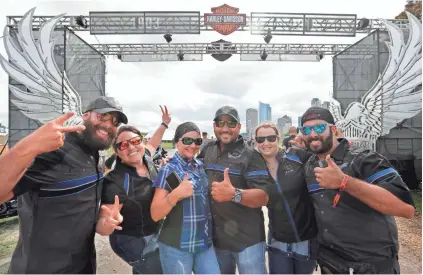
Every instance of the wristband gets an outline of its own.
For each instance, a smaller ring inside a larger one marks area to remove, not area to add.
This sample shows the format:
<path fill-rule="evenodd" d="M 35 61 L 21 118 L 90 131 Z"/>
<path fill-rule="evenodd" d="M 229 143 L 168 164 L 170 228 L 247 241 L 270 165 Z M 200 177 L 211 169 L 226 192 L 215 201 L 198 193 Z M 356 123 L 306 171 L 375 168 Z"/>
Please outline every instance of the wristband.
<path fill-rule="evenodd" d="M 161 125 L 162 125 L 167 129 L 168 129 L 168 125 L 166 123 L 162 122 Z"/>
<path fill-rule="evenodd" d="M 345 175 L 344 176 L 341 183 L 338 193 L 335 195 L 332 206 L 335 208 L 339 201 L 340 200 L 341 192 L 344 191 L 345 188 L 347 183 L 351 176 Z"/>
<path fill-rule="evenodd" d="M 173 207 L 177 206 L 171 202 L 169 198 L 169 193 L 166 197 L 167 202 Z"/>

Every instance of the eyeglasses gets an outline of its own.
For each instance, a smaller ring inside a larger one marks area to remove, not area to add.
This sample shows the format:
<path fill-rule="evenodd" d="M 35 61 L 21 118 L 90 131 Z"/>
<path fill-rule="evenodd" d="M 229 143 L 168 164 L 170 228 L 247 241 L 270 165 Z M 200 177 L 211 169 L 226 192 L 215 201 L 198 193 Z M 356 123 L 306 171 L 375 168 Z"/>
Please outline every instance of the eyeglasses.
<path fill-rule="evenodd" d="M 121 122 L 118 117 L 115 116 L 110 113 L 102 113 L 104 114 L 97 113 L 97 119 L 103 122 L 105 122 L 110 120 L 115 127 L 118 127 L 121 123 Z"/>
<path fill-rule="evenodd" d="M 215 120 L 215 125 L 220 128 L 224 127 L 225 123 L 229 128 L 235 128 L 237 126 L 238 122 L 230 120 L 217 120 L 216 122 Z"/>
<path fill-rule="evenodd" d="M 255 137 L 256 142 L 260 144 L 265 142 L 266 139 L 269 142 L 275 142 L 277 139 L 277 135 L 271 135 L 269 136 L 265 136 Z"/>
<path fill-rule="evenodd" d="M 115 144 L 115 148 L 119 149 L 121 151 L 126 150 L 129 146 L 129 144 L 132 144 L 133 146 L 140 145 L 143 140 L 143 137 L 141 136 L 137 136 L 130 139 Z"/>
<path fill-rule="evenodd" d="M 325 123 L 321 123 L 311 126 L 303 126 L 301 129 L 302 134 L 306 135 L 310 135 L 312 131 L 313 130 L 314 130 L 316 134 L 323 134 L 321 133 L 325 132 L 327 126 L 331 126 L 330 125 Z"/>
<path fill-rule="evenodd" d="M 182 142 L 182 144 L 187 145 L 191 145 L 193 143 L 198 146 L 202 144 L 203 140 L 202 138 L 198 138 L 196 139 L 188 137 L 185 137 L 179 140 L 183 141 Z"/>

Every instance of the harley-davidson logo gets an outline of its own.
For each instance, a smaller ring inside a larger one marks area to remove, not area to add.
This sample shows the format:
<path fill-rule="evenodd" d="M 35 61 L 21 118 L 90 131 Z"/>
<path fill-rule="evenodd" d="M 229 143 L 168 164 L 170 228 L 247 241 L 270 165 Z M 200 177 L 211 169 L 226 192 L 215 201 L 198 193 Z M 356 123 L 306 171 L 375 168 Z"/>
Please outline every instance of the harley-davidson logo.
<path fill-rule="evenodd" d="M 216 7 L 211 9 L 212 13 L 204 13 L 204 24 L 209 25 L 216 31 L 223 35 L 228 35 L 235 31 L 241 26 L 246 26 L 246 14 L 238 14 L 239 9 L 230 6 L 226 4 Z"/>

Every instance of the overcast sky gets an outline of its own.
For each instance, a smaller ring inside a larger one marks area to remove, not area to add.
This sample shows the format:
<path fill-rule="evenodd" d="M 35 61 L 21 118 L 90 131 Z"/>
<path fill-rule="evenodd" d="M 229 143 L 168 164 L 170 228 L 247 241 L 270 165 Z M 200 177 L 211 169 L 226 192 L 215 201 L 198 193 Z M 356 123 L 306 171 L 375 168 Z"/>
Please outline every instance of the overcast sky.
<path fill-rule="evenodd" d="M 123 63 L 112 57 L 107 57 L 106 94 L 118 98 L 129 118 L 129 124 L 137 126 L 143 131 L 152 132 L 161 123 L 159 104 L 167 105 L 172 113 L 173 121 L 164 138 L 169 140 L 173 135 L 173 131 L 179 123 L 186 121 L 195 121 L 202 130 L 214 135 L 212 128 L 212 121 L 215 111 L 223 105 L 231 105 L 237 108 L 240 113 L 244 131 L 245 123 L 245 112 L 247 108 L 258 108 L 258 101 L 269 103 L 272 108 L 272 118 L 274 122 L 285 114 L 292 117 L 295 126 L 298 117 L 308 108 L 313 97 L 318 97 L 323 101 L 329 99 L 332 88 L 332 60 L 328 55 L 320 62 L 241 62 L 237 54 L 225 62 L 219 62 L 208 56 L 204 57 L 202 62 Z M 0 10 L 0 26 L 6 26 L 6 15 L 22 15 L 33 7 L 37 7 L 34 15 L 57 15 L 61 13 L 72 15 L 87 15 L 91 11 L 199 11 L 201 15 L 210 12 L 210 8 L 219 6 L 225 3 L 238 8 L 240 13 L 261 12 L 334 13 L 355 14 L 359 17 L 392 19 L 402 11 L 405 4 L 402 0 L 389 1 L 383 0 L 352 0 L 258 1 L 234 0 L 230 1 L 200 0 L 187 1 L 141 0 L 126 1 L 109 0 L 93 1 L 77 0 L 69 1 L 1 0 L 2 6 Z M 206 43 L 222 39 L 237 43 L 263 43 L 263 37 L 244 32 L 235 32 L 228 36 L 223 36 L 216 32 L 209 31 L 196 35 L 174 35 L 172 43 L 183 43 L 187 42 Z M 97 39 L 102 43 L 164 43 L 163 35 L 90 36 L 88 31 L 77 33 L 89 43 L 98 43 Z M 273 36 L 272 43 L 353 43 L 361 39 L 363 34 L 356 37 L 341 38 L 330 37 Z M 8 125 L 8 79 L 6 74 L 0 67 L 0 123 Z M 0 53 L 6 57 L 3 43 L 0 43 Z"/>

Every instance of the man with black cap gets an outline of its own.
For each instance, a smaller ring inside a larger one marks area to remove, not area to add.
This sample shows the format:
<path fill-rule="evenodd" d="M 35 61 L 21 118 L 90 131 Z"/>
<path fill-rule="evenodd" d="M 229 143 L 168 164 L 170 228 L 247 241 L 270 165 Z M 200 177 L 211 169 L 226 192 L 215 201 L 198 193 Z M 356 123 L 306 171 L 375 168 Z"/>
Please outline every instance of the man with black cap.
<path fill-rule="evenodd" d="M 222 274 L 234 274 L 237 266 L 240 274 L 266 274 L 265 257 L 265 240 L 264 219 L 261 207 L 268 204 L 271 188 L 276 186 L 274 180 L 269 175 L 263 158 L 257 151 L 247 147 L 243 138 L 239 135 L 241 127 L 238 112 L 234 107 L 225 106 L 216 111 L 214 122 L 214 132 L 218 141 L 210 141 L 200 153 L 199 158 L 203 158 L 211 189 L 213 224 L 213 241 L 216 248 L 216 252 Z"/>
<path fill-rule="evenodd" d="M 337 130 L 332 114 L 325 108 L 312 107 L 306 111 L 302 117 L 302 126 L 301 130 L 304 142 L 308 150 L 315 154 L 306 163 L 305 170 L 308 190 L 313 202 L 319 230 L 318 240 L 319 244 L 319 257 L 318 261 L 322 272 L 327 274 L 366 273 L 399 274 L 398 253 L 398 233 L 394 216 L 412 218 L 414 213 L 413 201 L 408 188 L 398 173 L 383 156 L 373 151 L 351 147 L 346 139 L 337 139 L 335 135 Z"/>
<path fill-rule="evenodd" d="M 99 97 L 90 103 L 82 117 L 85 130 L 63 135 L 64 145 L 57 150 L 39 155 L 25 173 L 10 193 L 10 197 L 18 197 L 18 211 L 20 223 L 19 239 L 10 264 L 9 273 L 48 273 L 52 274 L 59 273 L 95 273 L 96 269 L 94 238 L 101 194 L 103 171 L 102 167 L 98 167 L 99 155 L 98 151 L 108 148 L 116 136 L 118 126 L 122 123 L 126 124 L 128 120 L 120 105 L 112 97 Z"/>

